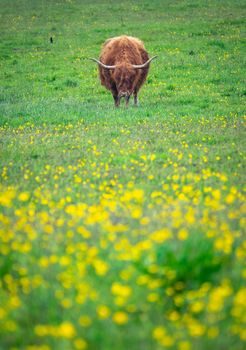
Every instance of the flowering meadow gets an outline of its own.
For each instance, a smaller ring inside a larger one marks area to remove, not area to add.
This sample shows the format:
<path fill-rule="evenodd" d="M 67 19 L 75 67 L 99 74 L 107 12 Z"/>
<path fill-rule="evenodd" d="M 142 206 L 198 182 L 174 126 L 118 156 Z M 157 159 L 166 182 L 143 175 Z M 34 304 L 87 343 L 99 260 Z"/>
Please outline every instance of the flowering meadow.
<path fill-rule="evenodd" d="M 51 350 L 137 350 L 208 350 L 244 350 L 246 341 L 246 315 L 245 164 L 245 91 L 243 86 L 242 21 L 242 2 L 197 2 L 193 7 L 191 2 L 148 1 L 112 3 L 108 13 L 109 3 L 100 0 L 90 4 L 85 1 L 13 1 L 12 5 L 4 0 L 1 11 L 4 19 L 1 24 L 5 46 L 1 51 L 0 148 L 0 349 Z M 98 56 L 101 43 L 108 37 L 122 32 L 144 38 L 150 51 L 159 55 L 159 63 L 153 64 L 146 84 L 140 94 L 140 107 L 114 109 L 111 96 L 99 85 L 96 66 L 79 58 L 79 54 Z M 125 5 L 131 9 L 128 20 L 120 16 Z M 53 34 L 53 43 L 43 43 Z"/>

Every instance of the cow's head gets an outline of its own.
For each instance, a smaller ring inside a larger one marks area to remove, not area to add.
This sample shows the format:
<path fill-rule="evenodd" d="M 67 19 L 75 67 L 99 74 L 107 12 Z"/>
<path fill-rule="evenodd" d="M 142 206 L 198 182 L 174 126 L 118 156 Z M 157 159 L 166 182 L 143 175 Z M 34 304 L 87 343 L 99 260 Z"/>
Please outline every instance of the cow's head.
<path fill-rule="evenodd" d="M 143 64 L 139 65 L 128 64 L 112 65 L 107 65 L 98 60 L 94 58 L 89 58 L 92 60 L 97 63 L 103 68 L 112 71 L 112 76 L 115 82 L 117 91 L 118 93 L 118 100 L 120 100 L 123 96 L 125 99 L 127 104 L 128 102 L 130 97 L 133 92 L 134 85 L 134 81 L 136 77 L 136 70 L 141 69 L 142 69 L 148 66 L 151 61 L 157 57 L 158 56 L 154 56 L 147 61 Z"/>
<path fill-rule="evenodd" d="M 118 91 L 118 98 L 126 97 L 125 98 L 127 101 L 133 92 L 134 84 L 134 82 L 136 78 L 136 70 L 130 65 L 121 64 L 121 65 L 115 67 L 115 68 L 112 73 L 113 78 L 115 82 L 117 91 Z"/>

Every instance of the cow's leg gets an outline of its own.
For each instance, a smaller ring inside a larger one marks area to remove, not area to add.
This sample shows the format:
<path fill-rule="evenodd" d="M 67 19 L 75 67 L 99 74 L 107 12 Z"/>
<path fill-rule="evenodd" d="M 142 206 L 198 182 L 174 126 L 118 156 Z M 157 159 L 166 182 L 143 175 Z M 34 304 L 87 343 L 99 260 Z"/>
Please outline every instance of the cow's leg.
<path fill-rule="evenodd" d="M 134 106 L 138 106 L 138 100 L 137 91 L 134 91 Z"/>
<path fill-rule="evenodd" d="M 120 103 L 120 100 L 118 96 L 118 92 L 116 86 L 114 82 L 111 82 L 110 90 L 111 90 L 112 95 L 114 99 L 115 107 L 119 107 Z"/>
<path fill-rule="evenodd" d="M 115 104 L 115 107 L 119 107 L 120 103 L 120 99 L 117 95 L 113 95 L 114 100 Z"/>
<path fill-rule="evenodd" d="M 130 98 L 130 94 L 129 96 L 125 96 L 126 108 L 128 107 Z"/>

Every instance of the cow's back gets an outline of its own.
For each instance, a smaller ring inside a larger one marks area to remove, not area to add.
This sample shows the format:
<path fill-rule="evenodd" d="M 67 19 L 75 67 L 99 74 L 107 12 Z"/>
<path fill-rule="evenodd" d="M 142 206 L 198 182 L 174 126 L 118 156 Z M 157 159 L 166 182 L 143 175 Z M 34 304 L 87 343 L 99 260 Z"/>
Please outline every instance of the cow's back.
<path fill-rule="evenodd" d="M 111 38 L 105 41 L 103 45 L 101 54 L 100 59 L 103 62 L 108 65 L 112 65 L 124 63 L 134 64 L 136 65 L 144 63 L 143 59 L 142 54 L 144 52 L 147 54 L 142 41 L 136 38 L 128 36 L 121 36 L 117 37 Z"/>

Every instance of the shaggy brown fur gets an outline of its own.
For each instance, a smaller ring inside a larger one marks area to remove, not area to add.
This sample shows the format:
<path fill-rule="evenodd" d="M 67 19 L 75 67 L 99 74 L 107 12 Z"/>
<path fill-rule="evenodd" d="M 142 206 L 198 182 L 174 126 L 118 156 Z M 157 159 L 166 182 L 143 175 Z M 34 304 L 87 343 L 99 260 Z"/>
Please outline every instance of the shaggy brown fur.
<path fill-rule="evenodd" d="M 109 39 L 104 43 L 99 60 L 106 65 L 116 65 L 116 69 L 105 69 L 99 65 L 99 71 L 101 84 L 111 91 L 115 101 L 115 105 L 119 106 L 120 102 L 120 98 L 124 96 L 126 100 L 126 106 L 128 103 L 129 99 L 132 94 L 134 95 L 134 102 L 137 106 L 137 95 L 139 90 L 145 81 L 149 70 L 149 64 L 145 67 L 141 69 L 132 68 L 132 65 L 141 65 L 148 61 L 149 57 L 144 47 L 143 42 L 136 38 L 127 36 L 121 36 Z"/>

